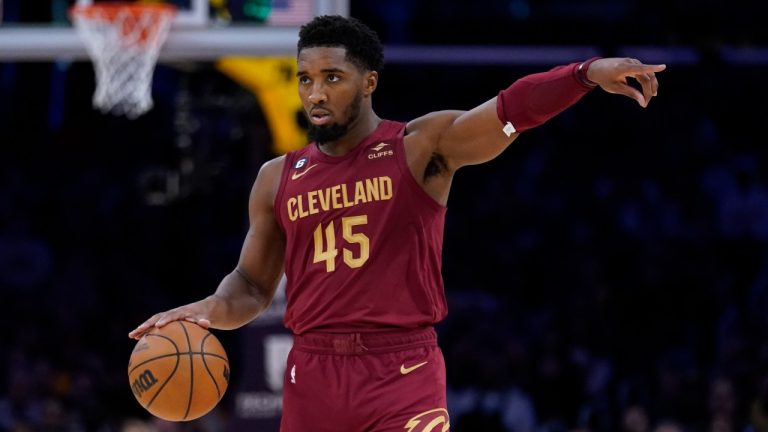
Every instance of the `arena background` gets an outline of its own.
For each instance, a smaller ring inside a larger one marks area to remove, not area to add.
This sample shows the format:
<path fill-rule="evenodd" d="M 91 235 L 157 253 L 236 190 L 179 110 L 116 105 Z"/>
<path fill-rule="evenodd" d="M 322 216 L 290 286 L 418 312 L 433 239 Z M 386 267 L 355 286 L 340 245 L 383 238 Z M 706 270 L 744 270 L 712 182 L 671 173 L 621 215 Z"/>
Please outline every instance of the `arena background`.
<path fill-rule="evenodd" d="M 447 364 L 452 431 L 768 431 L 768 355 L 766 311 L 768 304 L 768 179 L 766 146 L 768 34 L 762 27 L 767 7 L 760 1 L 616 0 L 351 1 L 349 12 L 379 31 L 389 56 L 373 104 L 381 117 L 405 121 L 435 109 L 467 109 L 488 99 L 517 78 L 587 54 L 636 56 L 646 62 L 666 62 L 659 94 L 645 111 L 630 99 L 595 91 L 547 125 L 525 133 L 495 161 L 458 172 L 448 206 L 443 269 L 451 313 L 438 329 Z M 275 361 L 287 347 L 277 308 L 270 317 L 238 331 L 216 332 L 232 358 L 232 386 L 214 412 L 195 422 L 172 424 L 152 419 L 132 398 L 125 371 L 134 344 L 125 334 L 152 313 L 207 296 L 235 265 L 246 228 L 247 195 L 259 166 L 275 154 L 274 124 L 259 96 L 226 73 L 218 61 L 161 62 L 155 73 L 153 110 L 133 121 L 92 110 L 94 75 L 90 61 L 0 59 L 0 280 L 3 332 L 0 342 L 0 431 L 174 431 L 275 430 L 280 388 L 273 381 Z M 3 25 L 54 21 L 61 16 L 62 2 L 3 0 Z M 230 1 L 231 20 L 249 22 L 243 1 Z"/>

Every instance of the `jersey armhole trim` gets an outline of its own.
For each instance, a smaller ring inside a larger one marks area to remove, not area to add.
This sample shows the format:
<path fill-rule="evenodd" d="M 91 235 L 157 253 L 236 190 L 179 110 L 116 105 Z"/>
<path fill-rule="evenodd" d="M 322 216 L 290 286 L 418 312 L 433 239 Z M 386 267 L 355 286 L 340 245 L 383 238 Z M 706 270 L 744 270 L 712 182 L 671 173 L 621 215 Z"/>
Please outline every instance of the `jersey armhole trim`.
<path fill-rule="evenodd" d="M 446 211 L 448 207 L 438 202 L 423 189 L 408 166 L 405 145 L 405 129 L 408 123 L 401 123 L 401 130 L 398 135 L 400 150 L 395 153 L 398 161 L 398 166 L 402 174 L 406 181 L 416 193 L 422 196 L 429 206 L 436 210 L 441 211 Z"/>
<path fill-rule="evenodd" d="M 289 172 L 293 161 L 295 152 L 290 152 L 285 154 L 285 158 L 281 173 L 279 186 L 273 204 L 276 221 L 285 234 L 287 228 L 283 225 L 282 212 L 282 206 L 280 205 L 284 194 Z"/>

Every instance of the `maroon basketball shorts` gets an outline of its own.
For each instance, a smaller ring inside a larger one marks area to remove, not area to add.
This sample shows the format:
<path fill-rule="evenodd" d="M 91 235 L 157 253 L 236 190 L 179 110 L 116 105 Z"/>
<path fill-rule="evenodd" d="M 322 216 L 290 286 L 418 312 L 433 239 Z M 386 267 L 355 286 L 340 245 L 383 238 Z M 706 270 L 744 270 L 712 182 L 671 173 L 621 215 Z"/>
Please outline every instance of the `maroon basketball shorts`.
<path fill-rule="evenodd" d="M 431 328 L 395 332 L 342 334 L 312 333 L 294 337 L 294 345 L 288 357 L 285 375 L 281 432 L 444 432 L 450 430 L 446 401 L 446 383 L 444 359 L 437 343 L 435 331 Z"/>

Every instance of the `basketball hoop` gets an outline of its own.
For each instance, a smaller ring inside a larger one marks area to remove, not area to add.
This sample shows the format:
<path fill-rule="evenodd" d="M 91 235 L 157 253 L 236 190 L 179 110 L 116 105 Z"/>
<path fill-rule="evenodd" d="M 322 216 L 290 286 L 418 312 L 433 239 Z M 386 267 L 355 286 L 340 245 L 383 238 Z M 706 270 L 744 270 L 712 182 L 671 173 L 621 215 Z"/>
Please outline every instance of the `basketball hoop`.
<path fill-rule="evenodd" d="M 176 6 L 161 4 L 107 2 L 84 6 L 73 6 L 70 10 L 70 15 L 94 65 L 97 86 L 93 98 L 93 105 L 102 111 L 125 116 L 132 119 L 138 117 L 152 108 L 151 86 L 153 73 L 159 54 L 160 49 L 165 41 L 176 13 Z"/>

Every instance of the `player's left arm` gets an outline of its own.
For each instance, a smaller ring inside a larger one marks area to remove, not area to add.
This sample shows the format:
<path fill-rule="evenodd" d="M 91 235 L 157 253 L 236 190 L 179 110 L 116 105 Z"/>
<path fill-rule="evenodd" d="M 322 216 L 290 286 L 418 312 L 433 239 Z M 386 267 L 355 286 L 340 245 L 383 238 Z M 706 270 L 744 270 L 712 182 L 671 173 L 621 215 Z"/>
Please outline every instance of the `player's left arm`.
<path fill-rule="evenodd" d="M 569 107 L 594 88 L 599 87 L 610 93 L 619 94 L 635 99 L 644 108 L 658 92 L 658 81 L 655 74 L 664 70 L 666 65 L 646 65 L 637 60 L 628 58 L 603 58 L 559 67 L 547 72 L 529 75 L 518 80 L 495 97 L 468 111 L 443 111 L 430 114 L 414 121 L 416 129 L 423 129 L 432 136 L 433 152 L 443 157 L 448 171 L 452 172 L 462 166 L 483 163 L 499 155 L 521 132 L 540 125 Z M 640 91 L 627 83 L 627 78 L 634 78 L 640 85 Z"/>

